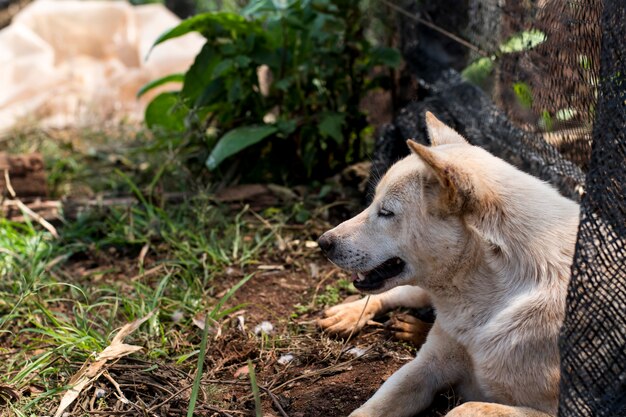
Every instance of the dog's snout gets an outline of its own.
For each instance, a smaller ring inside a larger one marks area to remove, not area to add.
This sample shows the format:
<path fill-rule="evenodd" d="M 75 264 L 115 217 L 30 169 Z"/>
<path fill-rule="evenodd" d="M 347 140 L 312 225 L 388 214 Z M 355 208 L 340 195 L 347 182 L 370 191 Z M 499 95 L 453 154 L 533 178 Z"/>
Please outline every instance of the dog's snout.
<path fill-rule="evenodd" d="M 335 247 L 335 241 L 331 235 L 327 232 L 328 233 L 325 233 L 319 238 L 317 242 L 322 251 L 328 256 L 330 255 Z"/>

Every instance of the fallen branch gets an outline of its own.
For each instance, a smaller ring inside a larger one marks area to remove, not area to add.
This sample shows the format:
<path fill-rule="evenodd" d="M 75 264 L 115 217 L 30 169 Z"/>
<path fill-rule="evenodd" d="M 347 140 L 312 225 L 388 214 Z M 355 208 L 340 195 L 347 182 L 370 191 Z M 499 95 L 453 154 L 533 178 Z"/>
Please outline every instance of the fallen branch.
<path fill-rule="evenodd" d="M 59 238 L 59 234 L 54 226 L 41 216 L 32 210 L 18 198 L 11 184 L 9 173 L 9 171 L 5 169 L 4 172 L 4 177 L 5 185 L 9 193 L 13 199 L 19 209 L 41 225 L 43 227 L 49 231 L 54 238 Z"/>

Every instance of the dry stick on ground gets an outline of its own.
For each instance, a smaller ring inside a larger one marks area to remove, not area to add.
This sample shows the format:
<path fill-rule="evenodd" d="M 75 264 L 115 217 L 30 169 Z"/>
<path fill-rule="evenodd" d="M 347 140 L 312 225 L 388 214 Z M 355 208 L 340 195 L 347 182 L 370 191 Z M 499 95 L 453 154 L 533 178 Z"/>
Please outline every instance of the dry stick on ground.
<path fill-rule="evenodd" d="M 278 231 L 278 227 L 275 227 L 270 224 L 269 221 L 261 216 L 253 210 L 249 210 L 264 226 L 268 228 L 278 241 L 278 246 L 281 251 L 282 251 L 286 248 L 286 244 L 282 236 Z"/>
<path fill-rule="evenodd" d="M 188 384 L 179 390 L 173 393 L 163 401 L 151 407 L 147 411 L 148 413 L 152 413 L 159 408 L 163 406 L 174 399 L 179 395 L 193 386 L 193 384 Z M 208 405 L 202 404 L 199 408 L 206 408 L 214 412 L 217 412 L 224 415 L 228 417 L 234 417 L 229 413 L 234 411 L 221 409 Z M 288 417 L 287 415 L 282 417 Z M 258 388 L 262 389 L 261 387 Z"/>
<path fill-rule="evenodd" d="M 274 394 L 267 388 L 263 386 L 257 384 L 260 390 L 264 391 L 272 400 L 279 412 L 283 417 L 290 417 L 285 411 L 280 404 L 278 397 Z M 206 380 L 202 382 L 215 384 L 236 385 L 248 385 L 248 381 L 231 381 L 215 380 L 210 379 Z"/>
<path fill-rule="evenodd" d="M 313 371 L 306 374 L 297 376 L 286 381 L 274 388 L 274 391 L 277 391 L 289 384 L 299 380 L 312 378 L 318 376 L 338 371 L 364 356 L 373 349 L 373 345 L 365 350 L 362 355 L 350 359 L 341 363 L 331 365 L 325 368 Z M 208 383 L 220 384 L 218 383 L 234 385 L 248 384 L 244 381 L 234 381 L 212 380 L 202 380 Z M 263 390 L 268 388 L 259 386 L 259 388 Z"/>
<path fill-rule="evenodd" d="M 281 415 L 284 417 L 289 417 L 288 415 L 282 407 L 277 396 L 271 392 L 268 388 L 263 387 L 259 385 L 259 389 L 260 389 L 268 394 Z"/>
<path fill-rule="evenodd" d="M 38 199 L 34 201 L 25 203 L 31 210 L 47 220 L 56 220 L 60 218 L 60 214 L 62 211 L 62 202 L 57 200 L 46 200 L 42 201 Z M 12 214 L 17 211 L 21 212 L 19 204 L 13 200 L 4 200 L 0 205 L 0 214 L 14 221 L 24 221 L 24 216 Z"/>
<path fill-rule="evenodd" d="M 130 281 L 135 281 L 146 277 L 154 274 L 164 268 L 165 268 L 165 264 L 160 264 L 147 270 L 130 278 Z"/>
<path fill-rule="evenodd" d="M 370 300 L 370 295 L 367 295 L 364 307 L 363 308 L 357 321 L 353 327 L 349 335 L 343 342 L 339 354 L 335 360 L 333 364 L 334 366 L 338 362 L 341 356 L 344 352 L 344 348 L 347 343 L 352 337 L 356 329 L 362 318 L 365 311 Z"/>
<path fill-rule="evenodd" d="M 42 217 L 38 214 L 33 211 L 17 197 L 16 193 L 11 184 L 10 178 L 8 170 L 4 170 L 4 176 L 6 187 L 9 193 L 19 208 L 25 213 L 31 217 L 36 221 L 42 226 L 50 232 L 53 237 L 58 239 L 59 235 L 55 227 Z"/>
<path fill-rule="evenodd" d="M 119 400 L 123 403 L 126 404 L 130 402 L 125 396 L 121 390 L 120 386 L 115 379 L 112 378 L 108 371 L 104 371 L 103 376 L 110 381 L 117 391 Z"/>

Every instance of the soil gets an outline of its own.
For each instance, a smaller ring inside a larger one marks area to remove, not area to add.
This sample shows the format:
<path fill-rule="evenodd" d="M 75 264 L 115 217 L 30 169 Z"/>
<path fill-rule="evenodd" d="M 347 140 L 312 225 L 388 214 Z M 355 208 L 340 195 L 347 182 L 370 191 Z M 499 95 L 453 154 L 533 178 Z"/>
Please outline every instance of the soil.
<path fill-rule="evenodd" d="M 231 267 L 212 280 L 212 300 L 206 304 L 213 305 L 247 275 L 254 273 L 251 279 L 235 292 L 224 308 L 241 306 L 211 327 L 204 365 L 202 383 L 194 416 L 255 416 L 255 406 L 248 365 L 253 364 L 261 398 L 263 417 L 323 417 L 346 416 L 370 398 L 387 378 L 415 356 L 416 348 L 405 343 L 393 340 L 381 324 L 388 318 L 382 317 L 378 325 L 370 325 L 347 342 L 321 333 L 314 323 L 326 308 L 348 297 L 359 297 L 336 283 L 347 275 L 326 260 L 312 240 L 328 225 L 286 225 L 282 239 L 255 263 L 242 267 Z M 197 355 L 177 362 L 176 357 L 196 350 L 202 335 L 201 328 L 178 325 L 171 312 L 161 311 L 159 315 L 171 350 L 164 355 L 151 348 L 160 343 L 149 339 L 131 338 L 130 343 L 145 346 L 144 350 L 108 365 L 106 373 L 84 390 L 68 410 L 71 415 L 186 416 L 197 368 Z M 138 281 L 155 288 L 163 273 L 152 250 L 144 259 L 144 272 L 139 271 L 137 259 L 142 256 L 140 247 L 94 249 L 73 255 L 63 267 L 66 276 L 75 279 L 75 283 L 86 287 L 115 284 L 124 292 L 133 293 L 132 283 Z M 419 415 L 422 417 L 442 416 L 455 402 L 454 396 L 444 394 L 437 399 L 435 408 Z M 22 391 L 21 395 L 34 397 L 41 393 L 41 387 L 31 386 Z M 334 223 L 351 214 L 338 211 L 331 214 Z M 256 329 L 264 323 L 271 323 L 271 328 L 265 335 Z M 76 374 L 82 363 L 70 363 L 69 375 Z M 60 303 L 57 308 L 71 314 L 71 306 Z M 203 319 L 205 312 L 200 312 L 194 319 Z"/>
<path fill-rule="evenodd" d="M 294 315 L 299 306 L 308 306 L 324 286 L 343 276 L 342 272 L 331 265 L 319 255 L 308 261 L 319 266 L 318 278 L 314 279 L 309 271 L 300 269 L 268 272 L 249 282 L 239 290 L 233 303 L 248 303 L 244 313 L 247 328 L 251 329 L 265 321 L 271 322 L 274 328 L 273 335 L 278 340 L 269 350 L 256 352 L 248 336 L 233 328 L 228 331 L 232 338 L 221 348 L 239 352 L 230 356 L 228 360 L 232 365 L 217 373 L 220 378 L 228 379 L 245 365 L 246 356 L 257 353 L 257 363 L 256 374 L 259 385 L 269 389 L 289 417 L 332 417 L 346 416 L 372 396 L 382 383 L 404 364 L 414 359 L 416 348 L 394 340 L 381 327 L 370 326 L 347 342 L 330 338 L 318 331 L 312 322 L 322 316 L 323 306 L 316 306 L 302 315 Z M 245 410 L 252 416 L 254 411 L 248 384 L 222 390 L 224 403 L 231 410 Z M 424 416 L 440 416 L 450 409 L 455 400 L 446 393 L 438 398 L 433 409 L 419 415 Z M 266 396 L 263 400 L 263 416 L 281 416 L 272 398 Z M 292 354 L 294 358 L 288 365 L 280 365 L 279 358 L 286 354 Z M 360 349 L 365 352 L 361 357 L 354 357 L 354 349 Z M 238 333 L 244 337 L 233 336 L 231 332 Z M 240 277 L 235 277 L 230 284 L 234 283 Z"/>
<path fill-rule="evenodd" d="M 321 316 L 324 306 L 314 304 L 315 297 L 344 274 L 320 256 L 315 248 L 305 251 L 289 251 L 300 255 L 286 257 L 288 263 L 280 264 L 278 259 L 268 259 L 266 264 L 252 266 L 258 273 L 238 290 L 228 304 L 232 306 L 246 304 L 243 308 L 224 320 L 209 342 L 206 352 L 203 388 L 196 407 L 197 416 L 255 416 L 255 408 L 248 372 L 248 360 L 255 362 L 255 373 L 261 392 L 263 416 L 316 417 L 346 416 L 372 396 L 384 381 L 415 356 L 416 348 L 394 340 L 380 326 L 370 326 L 347 342 L 326 336 L 315 327 L 314 321 Z M 185 366 L 159 360 L 149 360 L 149 355 L 134 355 L 118 361 L 107 370 L 132 404 L 144 406 L 161 416 L 185 416 L 195 373 L 194 360 L 189 360 Z M 135 257 L 129 257 L 127 262 L 120 260 L 120 254 L 106 253 L 75 260 L 71 270 L 90 279 L 127 279 L 138 276 Z M 101 377 L 92 389 L 82 394 L 71 413 L 98 409 L 96 395 L 98 389 L 105 391 L 109 410 L 129 410 L 114 394 L 116 388 L 106 379 Z M 233 269 L 220 279 L 214 295 L 220 297 L 250 271 Z M 423 417 L 442 416 L 455 402 L 446 393 L 437 399 L 435 408 L 419 415 Z M 268 321 L 274 327 L 268 335 L 255 334 L 255 326 Z M 198 328 L 197 334 L 183 335 L 180 346 L 198 342 L 201 332 Z M 100 265 L 112 265 L 116 267 L 103 277 L 99 276 Z M 281 365 L 281 358 L 288 354 L 294 358 L 288 363 Z M 146 270 L 150 270 L 153 260 L 146 259 Z M 355 356 L 353 348 L 361 350 L 362 356 Z M 139 409 L 129 415 L 143 415 Z M 284 414 L 275 405 L 280 404 Z"/>

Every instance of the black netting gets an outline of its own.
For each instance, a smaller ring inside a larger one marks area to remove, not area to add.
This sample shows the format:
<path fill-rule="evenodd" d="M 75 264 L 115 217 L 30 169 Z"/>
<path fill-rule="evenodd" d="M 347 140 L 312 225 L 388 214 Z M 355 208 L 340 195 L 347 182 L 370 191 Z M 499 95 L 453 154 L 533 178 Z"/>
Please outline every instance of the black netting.
<path fill-rule="evenodd" d="M 561 335 L 562 377 L 559 416 L 626 416 L 626 5 L 624 1 L 607 0 L 602 13 L 602 45 L 600 53 L 600 71 L 598 95 L 593 132 L 593 145 L 589 170 L 586 181 L 586 192 L 581 205 L 581 220 L 567 303 L 566 317 Z"/>
<path fill-rule="evenodd" d="M 408 153 L 404 142 L 408 137 L 424 142 L 426 137 L 423 115 L 427 109 L 463 134 L 471 143 L 484 147 L 523 170 L 552 183 L 566 196 L 581 202 L 581 220 L 567 302 L 566 316 L 560 341 L 562 368 L 559 416 L 626 416 L 626 61 L 626 0 L 419 0 L 401 0 L 390 6 L 390 11 L 404 10 L 396 15 L 400 33 L 399 44 L 419 87 L 412 102 L 399 112 L 393 124 L 381 130 L 373 160 L 372 173 L 378 178 L 393 162 Z M 481 69 L 470 82 L 466 69 L 473 65 Z M 474 46 L 461 45 L 453 36 L 462 37 Z"/>

